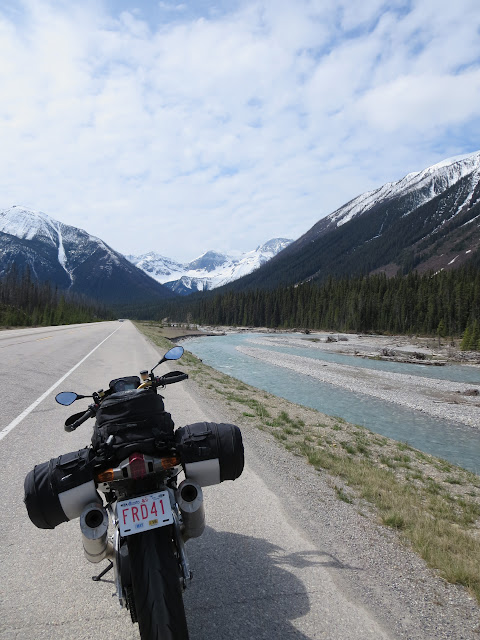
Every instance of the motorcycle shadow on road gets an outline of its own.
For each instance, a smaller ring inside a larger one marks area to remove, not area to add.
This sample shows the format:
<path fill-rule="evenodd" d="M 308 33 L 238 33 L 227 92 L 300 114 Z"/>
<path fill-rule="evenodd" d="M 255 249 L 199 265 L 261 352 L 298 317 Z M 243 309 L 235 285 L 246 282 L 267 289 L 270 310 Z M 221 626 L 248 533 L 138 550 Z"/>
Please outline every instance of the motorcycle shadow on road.
<path fill-rule="evenodd" d="M 216 531 L 208 526 L 201 538 L 188 542 L 187 549 L 194 576 L 191 586 L 185 593 L 185 604 L 191 640 L 238 640 L 249 638 L 274 640 L 308 640 L 308 636 L 299 631 L 291 621 L 307 615 L 310 610 L 309 596 L 304 582 L 312 584 L 312 574 L 317 566 L 342 568 L 340 564 L 331 556 L 312 551 L 289 553 L 266 540 L 243 535 Z"/>

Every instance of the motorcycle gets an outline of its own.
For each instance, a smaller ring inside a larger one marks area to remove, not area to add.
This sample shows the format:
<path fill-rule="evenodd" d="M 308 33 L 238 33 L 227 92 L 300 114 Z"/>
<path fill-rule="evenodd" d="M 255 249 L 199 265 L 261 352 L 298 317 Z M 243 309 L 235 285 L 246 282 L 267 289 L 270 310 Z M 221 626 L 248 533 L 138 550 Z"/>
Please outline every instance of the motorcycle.
<path fill-rule="evenodd" d="M 128 376 L 111 380 L 108 388 L 86 396 L 71 392 L 61 392 L 55 397 L 58 403 L 67 407 L 82 398 L 93 398 L 87 410 L 70 416 L 65 422 L 65 431 L 72 432 L 91 417 L 95 419 L 91 446 L 35 466 L 25 479 L 25 504 L 31 521 L 39 528 L 52 529 L 63 522 L 79 518 L 85 558 L 92 563 L 108 560 L 108 566 L 92 579 L 98 582 L 108 571 L 113 570 L 116 594 L 121 606 L 129 611 L 133 623 L 138 622 L 141 640 L 189 640 L 183 596 L 193 577 L 185 547 L 187 541 L 202 534 L 205 527 L 205 513 L 202 487 L 238 478 L 243 471 L 244 453 L 241 432 L 236 425 L 202 422 L 175 429 L 171 416 L 165 409 L 160 389 L 188 378 L 185 372 L 173 371 L 157 377 L 153 371 L 165 361 L 178 360 L 184 353 L 183 347 L 175 346 L 150 370 L 141 371 L 139 376 Z"/>

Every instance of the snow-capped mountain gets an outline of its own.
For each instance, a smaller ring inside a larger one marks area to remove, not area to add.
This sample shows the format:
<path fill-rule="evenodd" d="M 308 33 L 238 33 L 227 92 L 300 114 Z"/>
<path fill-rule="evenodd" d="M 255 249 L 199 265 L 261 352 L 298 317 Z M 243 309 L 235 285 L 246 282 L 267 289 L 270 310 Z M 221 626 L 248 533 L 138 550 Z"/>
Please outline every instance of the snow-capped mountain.
<path fill-rule="evenodd" d="M 121 254 L 112 249 L 100 239 L 82 230 L 62 223 L 39 211 L 34 211 L 17 206 L 4 210 L 0 210 L 0 275 L 6 272 L 14 262 L 20 270 L 28 265 L 35 279 L 52 282 L 61 289 L 68 290 L 101 300 L 107 303 L 132 302 L 170 297 L 172 292 L 152 279 L 147 277 L 144 272 L 134 266 Z"/>
<path fill-rule="evenodd" d="M 188 263 L 182 264 L 153 252 L 138 256 L 130 255 L 126 256 L 131 262 L 146 273 L 178 294 L 184 294 L 211 289 L 221 286 L 250 273 L 272 258 L 290 244 L 292 240 L 281 238 L 271 240 L 251 251 L 238 255 L 229 255 L 210 250 Z"/>
<path fill-rule="evenodd" d="M 373 208 L 401 198 L 405 199 L 405 216 L 422 205 L 430 201 L 450 188 L 466 176 L 470 176 L 473 190 L 478 181 L 480 169 L 480 151 L 468 155 L 451 158 L 431 166 L 421 171 L 410 173 L 398 181 L 386 184 L 377 189 L 361 194 L 318 222 L 304 235 L 319 234 L 334 227 L 339 227 L 359 216 L 368 212 Z"/>
<path fill-rule="evenodd" d="M 418 172 L 410 173 L 401 179 L 360 195 L 319 221 L 301 237 L 257 271 L 236 282 L 233 286 L 236 290 L 293 284 L 310 280 L 323 280 L 330 275 L 337 276 L 382 272 L 394 276 L 399 270 L 405 273 L 414 269 L 420 272 L 454 269 L 471 260 L 480 246 L 480 151 L 465 156 L 450 158 Z"/>

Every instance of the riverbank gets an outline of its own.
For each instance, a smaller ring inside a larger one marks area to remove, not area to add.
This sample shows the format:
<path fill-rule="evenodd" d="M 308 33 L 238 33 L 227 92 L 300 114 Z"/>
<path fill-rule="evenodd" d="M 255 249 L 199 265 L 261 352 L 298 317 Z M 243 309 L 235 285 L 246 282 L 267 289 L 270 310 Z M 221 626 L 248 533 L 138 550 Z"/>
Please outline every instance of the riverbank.
<path fill-rule="evenodd" d="M 205 329 L 191 328 L 191 325 L 173 324 L 175 325 L 163 326 L 161 328 L 161 333 L 163 337 L 174 342 L 188 338 L 192 338 L 214 336 L 225 335 L 225 332 L 220 330 L 218 331 Z M 142 322 L 141 325 L 146 327 L 150 326 L 156 328 L 158 327 L 158 323 L 150 322 Z"/>
<path fill-rule="evenodd" d="M 238 333 L 262 333 L 266 337 L 279 338 L 284 335 L 288 341 L 296 341 L 304 346 L 309 344 L 328 351 L 346 355 L 374 358 L 381 358 L 386 357 L 394 361 L 402 362 L 407 359 L 420 365 L 435 363 L 465 364 L 480 365 L 480 352 L 462 351 L 460 347 L 461 339 L 445 339 L 436 337 L 410 336 L 395 336 L 312 331 L 304 332 L 252 327 L 237 328 L 225 326 L 203 326 L 201 331 L 221 334 Z"/>

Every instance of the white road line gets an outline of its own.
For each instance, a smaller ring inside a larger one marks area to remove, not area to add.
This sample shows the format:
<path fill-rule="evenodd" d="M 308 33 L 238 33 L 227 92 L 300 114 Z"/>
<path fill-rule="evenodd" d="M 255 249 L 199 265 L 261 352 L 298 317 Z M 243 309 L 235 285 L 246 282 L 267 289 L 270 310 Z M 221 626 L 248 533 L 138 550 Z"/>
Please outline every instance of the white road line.
<path fill-rule="evenodd" d="M 55 389 L 75 370 L 108 339 L 122 327 L 119 327 L 108 336 L 93 349 L 69 371 L 63 376 L 23 412 L 0 432 L 0 441 L 24 419 L 28 415 Z"/>

